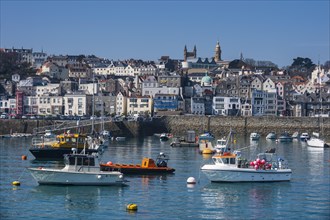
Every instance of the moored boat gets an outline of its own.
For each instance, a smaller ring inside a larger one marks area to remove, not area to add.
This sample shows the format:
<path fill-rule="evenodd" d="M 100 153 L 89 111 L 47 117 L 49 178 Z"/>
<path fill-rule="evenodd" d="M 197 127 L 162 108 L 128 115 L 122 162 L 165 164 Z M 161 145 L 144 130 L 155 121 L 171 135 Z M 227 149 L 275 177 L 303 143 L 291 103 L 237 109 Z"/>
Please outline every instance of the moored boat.
<path fill-rule="evenodd" d="M 250 135 L 250 139 L 253 140 L 259 140 L 260 138 L 260 134 L 256 133 L 257 132 L 252 132 Z"/>
<path fill-rule="evenodd" d="M 277 136 L 275 132 L 271 132 L 267 134 L 266 139 L 273 140 L 277 139 Z"/>
<path fill-rule="evenodd" d="M 322 148 L 327 147 L 327 144 L 326 146 L 325 141 L 319 138 L 315 137 L 311 137 L 310 139 L 306 141 L 308 146 L 313 147 Z"/>
<path fill-rule="evenodd" d="M 168 141 L 171 135 L 166 133 L 162 133 L 160 136 L 160 141 Z"/>
<path fill-rule="evenodd" d="M 217 139 L 215 147 L 215 151 L 217 152 L 221 152 L 222 151 L 226 148 L 227 144 L 227 139 L 224 137 L 220 139 Z"/>
<path fill-rule="evenodd" d="M 291 136 L 286 132 L 285 132 L 281 134 L 278 139 L 279 139 L 280 142 L 292 142 L 293 139 L 292 136 Z"/>
<path fill-rule="evenodd" d="M 229 152 L 231 151 L 227 151 L 221 154 L 217 154 L 212 157 L 213 164 L 207 164 L 202 166 L 201 170 L 207 177 L 211 182 L 263 182 L 286 181 L 290 181 L 292 172 L 287 166 L 282 158 L 278 157 L 275 153 L 261 153 L 257 155 L 257 160 L 249 162 L 241 157 L 241 152 L 239 151 Z"/>
<path fill-rule="evenodd" d="M 149 158 L 143 158 L 141 164 L 123 164 L 113 163 L 110 161 L 106 163 L 101 163 L 99 168 L 103 171 L 120 171 L 125 174 L 139 174 L 143 175 L 152 174 L 163 174 L 172 173 L 176 170 L 167 166 L 169 158 L 168 156 L 163 153 L 160 153 L 155 162 L 153 159 Z"/>
<path fill-rule="evenodd" d="M 302 141 L 306 141 L 310 139 L 310 137 L 308 133 L 304 132 L 302 134 L 301 132 L 300 139 Z"/>
<path fill-rule="evenodd" d="M 72 148 L 76 148 L 78 153 L 85 149 L 85 152 L 88 153 L 98 152 L 98 150 L 102 150 L 103 144 L 102 140 L 96 139 L 86 135 L 87 134 L 71 133 L 69 131 L 62 134 L 57 135 L 55 140 L 42 137 L 32 139 L 32 146 L 29 150 L 34 157 L 38 160 L 63 160 L 65 154 L 69 154 L 72 152 Z"/>
<path fill-rule="evenodd" d="M 45 167 L 33 168 L 28 168 L 35 180 L 41 185 L 65 185 L 96 186 L 115 185 L 124 186 L 126 182 L 122 173 L 118 171 L 100 171 L 100 167 L 97 160 L 98 156 L 97 154 L 77 154 L 76 151 L 78 149 L 73 149 L 74 153 L 70 154 L 66 154 L 64 157 L 65 167 L 61 169 L 43 168 Z"/>
<path fill-rule="evenodd" d="M 198 140 L 199 151 L 204 154 L 211 154 L 215 152 L 214 145 L 213 147 L 213 142 L 215 139 L 214 135 L 209 132 L 202 133 L 204 134 L 199 135 Z"/>
<path fill-rule="evenodd" d="M 297 132 L 295 132 L 292 134 L 292 138 L 298 138 L 299 136 L 299 132 L 295 131 Z"/>

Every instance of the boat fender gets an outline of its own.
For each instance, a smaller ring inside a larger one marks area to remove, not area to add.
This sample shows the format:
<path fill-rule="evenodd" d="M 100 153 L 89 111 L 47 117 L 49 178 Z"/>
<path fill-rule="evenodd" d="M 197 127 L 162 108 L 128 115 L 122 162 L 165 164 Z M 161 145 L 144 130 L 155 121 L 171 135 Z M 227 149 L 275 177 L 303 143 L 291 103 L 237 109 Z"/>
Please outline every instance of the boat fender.
<path fill-rule="evenodd" d="M 109 162 L 108 160 L 107 165 L 113 165 L 113 164 L 110 160 Z"/>

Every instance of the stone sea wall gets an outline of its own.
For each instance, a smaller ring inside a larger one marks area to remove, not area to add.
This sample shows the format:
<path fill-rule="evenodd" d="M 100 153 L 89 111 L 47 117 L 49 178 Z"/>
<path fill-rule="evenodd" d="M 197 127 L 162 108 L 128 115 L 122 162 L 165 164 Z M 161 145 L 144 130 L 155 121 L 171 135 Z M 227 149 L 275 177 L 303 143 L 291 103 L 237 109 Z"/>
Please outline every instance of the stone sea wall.
<path fill-rule="evenodd" d="M 130 122 L 126 121 L 120 122 L 105 122 L 105 129 L 110 130 L 114 136 L 124 136 L 128 137 L 149 136 L 157 133 L 161 133 L 165 132 L 172 133 L 178 136 L 185 135 L 187 130 L 194 130 L 198 134 L 208 130 L 210 131 L 218 137 L 227 134 L 230 128 L 234 129 L 237 133 L 249 135 L 252 132 L 257 132 L 263 135 L 265 135 L 272 131 L 276 132 L 278 134 L 286 131 L 292 134 L 296 131 L 300 132 L 306 132 L 310 133 L 323 131 L 324 137 L 330 142 L 330 118 L 295 117 L 234 117 L 212 116 L 165 116 L 146 122 Z M 53 127 L 55 123 L 54 121 L 32 120 L 4 120 L 0 119 L 0 135 L 2 135 L 16 132 L 21 133 L 33 133 L 34 129 L 46 126 Z M 90 125 L 81 127 L 81 129 L 84 133 L 92 130 Z M 94 127 L 96 131 L 100 131 L 101 125 L 96 123 Z M 68 128 L 68 124 L 58 131 L 61 132 Z M 71 123 L 75 126 L 76 121 Z"/>
<path fill-rule="evenodd" d="M 292 133 L 296 131 L 303 132 L 307 132 L 311 133 L 320 131 L 320 125 L 321 123 L 326 136 L 330 136 L 330 118 L 325 118 L 299 117 L 241 117 L 203 116 L 172 116 L 166 118 L 166 123 L 165 124 L 170 132 L 177 133 L 188 130 L 194 130 L 200 133 L 206 130 L 209 130 L 216 135 L 219 135 L 224 133 L 228 133 L 229 129 L 232 128 L 238 133 L 243 134 L 249 134 L 252 132 L 257 132 L 263 135 L 265 135 L 272 131 L 279 133 L 286 131 Z"/>

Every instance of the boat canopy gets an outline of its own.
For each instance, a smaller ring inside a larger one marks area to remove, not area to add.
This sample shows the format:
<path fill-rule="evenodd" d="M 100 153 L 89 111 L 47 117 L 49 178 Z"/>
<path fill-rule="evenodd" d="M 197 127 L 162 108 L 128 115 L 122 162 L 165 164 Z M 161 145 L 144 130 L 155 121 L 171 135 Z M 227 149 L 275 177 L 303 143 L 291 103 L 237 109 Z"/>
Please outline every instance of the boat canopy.
<path fill-rule="evenodd" d="M 64 161 L 66 165 L 71 165 L 88 166 L 95 166 L 95 157 L 90 155 L 80 154 L 67 154 L 69 155 L 65 155 L 65 159 Z"/>

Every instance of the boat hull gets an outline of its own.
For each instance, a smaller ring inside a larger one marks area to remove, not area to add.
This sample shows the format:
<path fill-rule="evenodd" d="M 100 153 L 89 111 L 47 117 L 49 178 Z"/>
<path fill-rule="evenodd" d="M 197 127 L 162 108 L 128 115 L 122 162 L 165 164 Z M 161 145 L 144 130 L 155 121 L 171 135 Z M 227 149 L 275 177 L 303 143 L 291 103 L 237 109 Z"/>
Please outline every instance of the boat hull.
<path fill-rule="evenodd" d="M 81 172 L 73 171 L 65 171 L 53 169 L 37 168 L 28 168 L 35 180 L 41 185 L 69 185 L 92 186 L 97 186 L 120 185 L 126 185 L 122 175 L 120 172 L 116 172 L 84 171 L 79 171 Z"/>
<path fill-rule="evenodd" d="M 182 142 L 173 142 L 169 145 L 172 147 L 198 147 L 198 143 L 194 143 Z"/>
<path fill-rule="evenodd" d="M 272 170 L 258 170 L 247 168 L 223 169 L 215 168 L 214 165 L 205 165 L 202 167 L 202 171 L 207 177 L 211 182 L 267 182 L 286 181 L 290 181 L 292 172 L 290 169 Z"/>
<path fill-rule="evenodd" d="M 322 148 L 326 147 L 326 145 L 324 141 L 320 139 L 316 138 L 312 138 L 309 140 L 307 140 L 307 145 L 311 147 Z"/>
<path fill-rule="evenodd" d="M 29 150 L 34 157 L 38 160 L 63 160 L 65 154 L 69 154 L 72 153 L 72 149 L 70 148 L 55 148 L 49 147 L 41 148 L 37 147 L 33 147 L 29 149 Z M 98 152 L 97 150 L 93 149 L 86 149 L 86 153 Z M 78 149 L 78 153 L 82 151 L 84 149 Z"/>
<path fill-rule="evenodd" d="M 160 167 L 144 168 L 133 165 L 118 166 L 104 165 L 101 164 L 100 166 L 101 171 L 119 171 L 124 174 L 126 175 L 127 174 L 132 175 L 130 174 L 141 175 L 148 175 L 167 174 L 174 173 L 175 171 L 175 169 L 167 167 Z"/>

